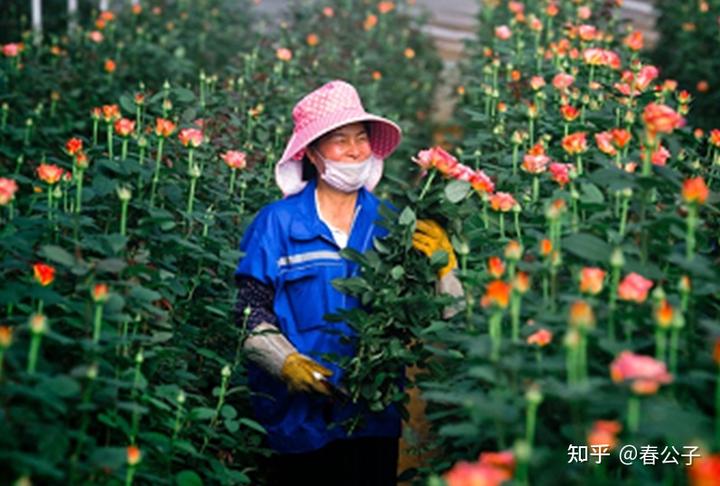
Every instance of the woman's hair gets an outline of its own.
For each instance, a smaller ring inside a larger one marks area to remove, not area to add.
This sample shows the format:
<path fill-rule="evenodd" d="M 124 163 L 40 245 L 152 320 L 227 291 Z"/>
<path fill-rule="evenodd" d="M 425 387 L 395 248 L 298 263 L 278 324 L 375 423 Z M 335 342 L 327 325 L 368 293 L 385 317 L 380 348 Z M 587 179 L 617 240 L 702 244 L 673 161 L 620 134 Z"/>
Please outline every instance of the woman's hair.
<path fill-rule="evenodd" d="M 317 176 L 317 169 L 311 161 L 307 155 L 307 150 L 302 159 L 302 172 L 301 179 L 304 181 L 309 181 L 313 179 Z M 363 121 L 364 128 L 369 136 L 370 134 L 372 123 L 368 121 Z M 323 137 L 319 137 L 311 142 L 308 146 L 310 148 L 316 149 L 318 141 Z"/>
<path fill-rule="evenodd" d="M 309 181 L 313 179 L 317 176 L 317 169 L 313 163 L 310 160 L 306 153 L 302 159 L 302 175 L 301 177 L 302 181 Z"/>

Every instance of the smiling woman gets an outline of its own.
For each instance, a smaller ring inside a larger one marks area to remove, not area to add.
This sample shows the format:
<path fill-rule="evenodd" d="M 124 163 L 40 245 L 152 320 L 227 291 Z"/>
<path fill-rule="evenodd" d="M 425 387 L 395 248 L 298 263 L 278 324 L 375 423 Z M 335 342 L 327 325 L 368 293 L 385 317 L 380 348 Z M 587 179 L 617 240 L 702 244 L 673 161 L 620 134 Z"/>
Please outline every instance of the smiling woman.
<path fill-rule="evenodd" d="M 372 192 L 382 176 L 384 160 L 400 143 L 401 132 L 396 123 L 366 112 L 354 87 L 344 81 L 332 81 L 307 95 L 293 108 L 294 132 L 275 170 L 276 182 L 286 197 L 261 209 L 246 232 L 239 247 L 244 253 L 235 273 L 239 290 L 236 310 L 238 323 L 246 323 L 251 332 L 243 345 L 249 356 L 249 385 L 255 393 L 253 403 L 256 415 L 267 431 L 268 445 L 277 452 L 266 466 L 270 484 L 352 484 L 395 485 L 401 418 L 396 404 L 372 413 L 366 403 L 349 401 L 341 383 L 345 371 L 327 356 L 346 357 L 354 355 L 353 330 L 346 322 L 327 322 L 324 316 L 359 307 L 359 300 L 332 287 L 331 280 L 356 276 L 360 270 L 356 262 L 341 257 L 340 250 L 347 247 L 361 253 L 368 251 L 376 238 L 382 238 L 388 231 L 377 224 L 381 202 Z M 427 235 L 429 245 L 451 248 L 442 228 L 433 236 Z M 348 433 L 342 422 L 362 417 L 362 426 Z"/>

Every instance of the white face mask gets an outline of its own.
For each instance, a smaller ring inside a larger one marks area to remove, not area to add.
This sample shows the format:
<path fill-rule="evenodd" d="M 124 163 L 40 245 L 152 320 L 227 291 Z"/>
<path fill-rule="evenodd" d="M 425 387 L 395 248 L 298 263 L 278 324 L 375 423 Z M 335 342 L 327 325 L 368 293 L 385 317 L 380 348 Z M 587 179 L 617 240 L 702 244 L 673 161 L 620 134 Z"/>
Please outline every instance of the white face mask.
<path fill-rule="evenodd" d="M 371 170 L 377 158 L 373 153 L 368 158 L 363 161 L 354 163 L 337 161 L 331 160 L 324 157 L 317 151 L 314 151 L 324 164 L 325 170 L 320 176 L 324 181 L 337 190 L 344 192 L 352 192 L 357 190 L 367 183 Z"/>

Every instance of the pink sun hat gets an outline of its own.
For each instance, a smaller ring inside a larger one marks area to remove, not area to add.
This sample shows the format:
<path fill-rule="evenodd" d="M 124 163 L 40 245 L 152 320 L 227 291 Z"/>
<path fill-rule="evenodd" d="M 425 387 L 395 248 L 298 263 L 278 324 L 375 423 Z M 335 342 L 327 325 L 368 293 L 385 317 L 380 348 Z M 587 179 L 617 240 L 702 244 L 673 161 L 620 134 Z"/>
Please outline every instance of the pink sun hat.
<path fill-rule="evenodd" d="M 275 166 L 275 174 L 276 182 L 286 197 L 302 190 L 308 182 L 302 180 L 302 160 L 307 146 L 316 139 L 329 132 L 347 124 L 366 121 L 371 123 L 369 134 L 369 140 L 372 151 L 378 158 L 371 170 L 371 174 L 365 187 L 372 192 L 382 176 L 384 159 L 394 151 L 400 142 L 402 135 L 400 127 L 392 121 L 366 112 L 355 88 L 350 84 L 341 80 L 334 80 L 327 83 L 303 97 L 294 107 L 292 113 L 294 124 L 293 132 L 281 158 Z"/>

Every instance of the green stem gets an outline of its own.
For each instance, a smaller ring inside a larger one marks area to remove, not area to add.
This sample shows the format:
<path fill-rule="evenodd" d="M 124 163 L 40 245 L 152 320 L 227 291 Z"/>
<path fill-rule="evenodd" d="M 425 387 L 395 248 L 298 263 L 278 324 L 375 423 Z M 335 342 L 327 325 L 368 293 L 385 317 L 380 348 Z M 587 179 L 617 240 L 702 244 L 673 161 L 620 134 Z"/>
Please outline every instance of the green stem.
<path fill-rule="evenodd" d="M 127 235 L 127 214 L 129 201 L 123 200 L 121 203 L 121 216 L 120 233 L 123 237 Z"/>
<path fill-rule="evenodd" d="M 489 326 L 489 330 L 491 341 L 491 360 L 494 362 L 499 360 L 502 336 L 501 334 L 502 312 L 495 311 L 490 319 Z"/>
<path fill-rule="evenodd" d="M 231 168 L 231 175 L 230 179 L 229 190 L 228 191 L 231 198 L 232 198 L 237 173 L 237 169 L 233 168 Z"/>
<path fill-rule="evenodd" d="M 112 161 L 113 157 L 113 127 L 112 123 L 108 123 L 107 126 L 107 145 L 109 157 Z"/>
<path fill-rule="evenodd" d="M 42 334 L 38 333 L 34 333 L 31 338 L 30 349 L 28 357 L 27 369 L 27 373 L 34 374 L 36 369 L 37 360 L 39 352 Z"/>
<path fill-rule="evenodd" d="M 688 208 L 687 220 L 686 243 L 686 258 L 688 262 L 692 261 L 694 256 L 695 248 L 695 226 L 697 222 L 697 208 L 695 204 L 691 203 Z"/>
<path fill-rule="evenodd" d="M 609 339 L 614 342 L 616 337 L 615 328 L 615 315 L 617 299 L 617 290 L 620 278 L 620 267 L 613 267 L 612 270 L 608 307 L 609 309 L 608 324 Z"/>
<path fill-rule="evenodd" d="M 96 303 L 95 306 L 94 316 L 93 337 L 93 342 L 98 343 L 100 338 L 102 326 L 103 307 L 103 303 Z"/>
<path fill-rule="evenodd" d="M 158 147 L 156 159 L 155 169 L 152 181 L 151 189 L 150 206 L 154 206 L 155 195 L 160 173 L 160 165 L 162 157 L 164 138 L 160 137 L 158 141 Z"/>
<path fill-rule="evenodd" d="M 580 328 L 580 340 L 577 352 L 577 370 L 576 375 L 579 382 L 586 383 L 587 378 L 588 374 L 587 367 L 587 338 L 585 329 Z"/>
<path fill-rule="evenodd" d="M 673 327 L 671 330 L 670 349 L 670 353 L 669 362 L 671 373 L 675 376 L 677 373 L 677 365 L 678 355 L 679 341 L 679 337 L 680 327 Z"/>
<path fill-rule="evenodd" d="M 133 478 L 135 470 L 135 466 L 128 466 L 126 474 L 125 485 L 126 486 L 131 486 L 133 482 Z"/>
<path fill-rule="evenodd" d="M 576 157 L 576 167 L 578 175 L 579 176 L 583 175 L 583 166 L 582 157 L 579 153 Z"/>
<path fill-rule="evenodd" d="M 521 296 L 517 292 L 513 290 L 511 294 L 511 311 L 512 341 L 516 343 L 520 342 L 519 335 L 520 309 L 521 305 Z"/>
<path fill-rule="evenodd" d="M 488 209 L 488 199 L 485 195 L 482 199 L 483 201 L 482 215 L 483 219 L 484 227 L 486 229 L 488 229 L 490 224 L 489 220 Z"/>
<path fill-rule="evenodd" d="M 627 417 L 628 429 L 633 435 L 637 433 L 639 427 L 640 411 L 640 398 L 634 395 L 629 398 L 628 403 Z"/>
<path fill-rule="evenodd" d="M 418 202 L 422 200 L 429 189 L 435 177 L 437 171 L 436 170 L 432 170 L 429 175 L 423 188 L 418 199 Z"/>
<path fill-rule="evenodd" d="M 137 395 L 140 381 L 141 371 L 142 358 L 140 359 L 136 358 L 136 363 L 133 383 L 132 396 L 133 401 L 137 401 Z M 133 411 L 132 416 L 132 420 L 130 440 L 131 444 L 135 444 L 136 439 L 139 428 L 139 421 L 140 415 L 136 407 Z M 141 350 L 137 352 L 141 356 Z"/>
<path fill-rule="evenodd" d="M 534 120 L 533 118 L 529 118 L 529 135 L 530 147 L 534 146 L 535 142 L 534 129 Z"/>
<path fill-rule="evenodd" d="M 52 221 L 53 220 L 52 207 L 52 186 L 48 186 L 47 191 L 47 203 L 48 221 Z"/>
<path fill-rule="evenodd" d="M 577 382 L 577 369 L 576 365 L 577 357 L 577 346 L 573 344 L 568 346 L 566 352 L 566 377 L 568 386 L 571 386 Z"/>
<path fill-rule="evenodd" d="M 655 333 L 655 347 L 656 349 L 655 358 L 660 361 L 666 361 L 667 349 L 667 331 L 659 326 L 657 326 Z"/>
<path fill-rule="evenodd" d="M 538 404 L 533 402 L 529 403 L 526 410 L 526 440 L 529 446 L 532 448 L 534 441 L 535 432 L 536 426 L 536 419 Z"/>
<path fill-rule="evenodd" d="M 78 214 L 81 212 L 83 181 L 84 169 L 78 168 L 77 179 L 76 194 L 75 213 Z"/>
<path fill-rule="evenodd" d="M 626 225 L 629 207 L 630 198 L 624 195 L 621 195 L 622 201 L 620 220 L 620 224 L 619 233 L 621 237 L 624 237 L 626 229 Z"/>
<path fill-rule="evenodd" d="M 197 177 L 191 177 L 190 185 L 190 189 L 188 199 L 187 209 L 188 219 L 191 215 L 193 210 L 195 191 L 197 181 Z"/>

